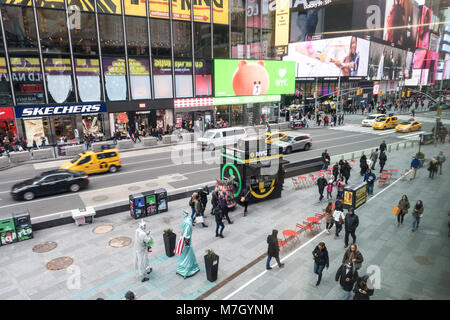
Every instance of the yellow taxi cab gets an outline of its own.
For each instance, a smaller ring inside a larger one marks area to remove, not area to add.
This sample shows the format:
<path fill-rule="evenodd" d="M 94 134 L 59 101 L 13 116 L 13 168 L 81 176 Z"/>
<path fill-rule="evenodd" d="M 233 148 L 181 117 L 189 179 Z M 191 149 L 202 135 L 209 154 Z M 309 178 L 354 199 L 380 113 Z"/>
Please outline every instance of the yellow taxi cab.
<path fill-rule="evenodd" d="M 401 123 L 395 127 L 396 132 L 404 132 L 404 133 L 413 131 L 417 131 L 421 129 L 422 125 L 422 123 L 412 120 L 408 120 L 410 121 L 405 121 Z"/>
<path fill-rule="evenodd" d="M 121 166 L 121 162 L 120 155 L 117 149 L 107 149 L 99 152 L 87 151 L 83 153 L 78 154 L 75 158 L 63 164 L 60 168 L 75 171 L 82 171 L 87 174 L 91 174 L 107 172 L 115 173 Z"/>
<path fill-rule="evenodd" d="M 265 134 L 266 136 L 265 141 L 267 144 L 271 144 L 282 139 L 287 136 L 287 133 L 283 132 L 266 132 Z"/>
<path fill-rule="evenodd" d="M 372 126 L 373 129 L 388 129 L 395 128 L 398 124 L 398 118 L 395 116 L 389 115 L 391 116 L 380 117 L 376 119 Z"/>

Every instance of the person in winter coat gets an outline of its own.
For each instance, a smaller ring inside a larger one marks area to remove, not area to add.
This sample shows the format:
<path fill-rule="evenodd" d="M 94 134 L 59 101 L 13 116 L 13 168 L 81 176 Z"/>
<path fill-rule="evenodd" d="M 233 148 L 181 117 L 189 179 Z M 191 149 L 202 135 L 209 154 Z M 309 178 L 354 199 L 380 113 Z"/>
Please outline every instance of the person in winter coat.
<path fill-rule="evenodd" d="M 402 224 L 403 224 L 404 217 L 408 212 L 409 207 L 410 209 L 410 204 L 407 196 L 405 195 L 403 195 L 401 200 L 399 201 L 398 206 L 400 209 L 400 211 L 398 215 L 397 214 L 398 227 Z"/>
<path fill-rule="evenodd" d="M 241 195 L 243 197 L 244 201 L 243 200 L 242 204 L 244 207 L 243 217 L 247 216 L 248 212 L 247 208 L 248 208 L 249 199 L 250 195 L 250 188 L 247 186 L 246 186 Z"/>
<path fill-rule="evenodd" d="M 436 158 L 438 162 L 439 171 L 440 173 L 438 174 L 442 175 L 442 166 L 446 159 L 445 156 L 442 151 L 440 151 L 438 156 Z"/>
<path fill-rule="evenodd" d="M 435 174 L 438 170 L 438 161 L 434 156 L 430 161 L 428 170 L 429 172 L 429 178 L 433 179 Z"/>
<path fill-rule="evenodd" d="M 369 167 L 367 163 L 367 157 L 363 154 L 360 159 L 360 169 L 361 167 L 360 175 L 363 176 L 364 176 L 366 172 Z"/>
<path fill-rule="evenodd" d="M 334 177 L 333 182 L 334 183 L 338 180 L 339 172 L 339 164 L 337 163 L 335 163 L 334 167 L 333 165 L 332 173 Z"/>
<path fill-rule="evenodd" d="M 215 217 L 216 225 L 216 237 L 219 237 L 224 238 L 223 234 L 224 226 L 225 228 L 223 221 L 223 213 L 219 205 L 215 205 L 213 211 Z M 219 229 L 220 227 L 220 231 L 219 233 Z"/>
<path fill-rule="evenodd" d="M 326 230 L 327 234 L 330 234 L 330 231 L 334 224 L 333 216 L 334 210 L 332 204 L 332 202 L 329 202 L 327 206 L 324 210 L 326 221 Z"/>
<path fill-rule="evenodd" d="M 337 194 L 336 198 L 339 200 L 339 199 L 343 200 L 344 198 L 344 183 L 343 178 L 340 178 L 337 184 Z"/>
<path fill-rule="evenodd" d="M 318 279 L 316 285 L 317 286 L 321 283 L 322 273 L 324 268 L 328 269 L 329 265 L 329 258 L 327 249 L 324 242 L 320 242 L 313 251 L 312 253 L 314 261 L 314 273 L 318 275 Z"/>
<path fill-rule="evenodd" d="M 323 162 L 322 170 L 326 170 L 327 169 L 329 164 L 330 164 L 330 156 L 326 149 L 322 154 L 322 164 Z"/>
<path fill-rule="evenodd" d="M 193 201 L 194 201 L 194 207 L 195 213 L 193 221 L 193 226 L 195 226 L 195 221 L 196 217 L 203 217 L 204 208 L 203 207 L 202 203 L 198 194 L 196 194 L 196 196 Z M 202 221 L 202 226 L 205 227 L 207 227 L 207 225 L 203 222 Z"/>
<path fill-rule="evenodd" d="M 279 251 L 280 251 L 279 247 L 277 233 L 278 235 L 278 230 L 273 230 L 271 236 L 270 234 L 267 238 L 268 248 L 268 256 L 266 264 L 266 268 L 267 270 L 271 270 L 272 269 L 270 266 L 270 262 L 272 258 L 275 258 L 280 268 L 284 267 L 284 263 L 281 263 L 279 257 Z"/>
<path fill-rule="evenodd" d="M 382 152 L 386 151 L 387 146 L 386 145 L 385 141 L 383 140 L 379 147 L 380 152 Z"/>
<path fill-rule="evenodd" d="M 356 244 L 352 244 L 345 252 L 342 260 L 342 264 L 345 264 L 349 262 L 353 264 L 355 269 L 355 270 L 359 270 L 361 267 L 364 260 L 363 256 L 359 250 Z"/>
<path fill-rule="evenodd" d="M 348 181 L 350 177 L 350 172 L 352 168 L 348 162 L 349 161 L 345 161 L 343 166 L 342 175 L 343 176 L 345 180 L 345 184 L 348 184 Z"/>
<path fill-rule="evenodd" d="M 418 200 L 415 205 L 413 211 L 412 215 L 414 220 L 413 221 L 412 232 L 413 232 L 417 231 L 419 226 L 420 220 L 423 214 L 424 209 L 423 204 L 424 203 L 420 200 Z"/>
<path fill-rule="evenodd" d="M 319 201 L 322 201 L 323 197 L 323 193 L 326 186 L 328 185 L 326 180 L 322 175 L 317 181 L 318 189 L 319 187 L 319 192 L 320 196 Z"/>
<path fill-rule="evenodd" d="M 198 192 L 199 196 L 201 204 L 202 204 L 202 215 L 204 215 L 204 212 L 206 208 L 208 200 L 209 190 L 207 186 L 206 185 L 199 191 Z"/>
<path fill-rule="evenodd" d="M 354 213 L 354 209 L 353 208 L 349 208 L 348 210 L 348 214 L 346 215 L 344 219 L 345 233 L 345 243 L 344 247 L 346 248 L 348 247 L 349 235 L 351 235 L 353 240 L 353 245 L 356 241 L 356 237 L 355 232 L 359 224 L 359 217 Z"/>
<path fill-rule="evenodd" d="M 376 160 L 377 162 L 378 156 L 378 148 L 373 152 L 372 153 L 371 152 L 370 159 L 372 163 L 371 169 L 374 170 L 375 170 Z"/>
<path fill-rule="evenodd" d="M 376 179 L 376 175 L 370 170 L 372 169 L 368 169 L 364 177 L 364 182 L 367 182 L 367 191 L 368 195 L 373 195 L 374 185 Z"/>
<path fill-rule="evenodd" d="M 370 300 L 370 298 L 369 297 L 373 295 L 374 291 L 374 290 L 371 285 L 370 280 L 368 275 L 364 275 L 364 276 L 360 278 L 356 281 L 355 286 L 353 290 L 354 294 L 354 296 L 353 300 Z"/>
<path fill-rule="evenodd" d="M 351 295 L 351 292 L 354 286 L 354 284 L 358 278 L 358 274 L 356 270 L 355 271 L 352 263 L 347 263 L 340 266 L 336 274 L 335 279 L 335 280 L 340 282 L 341 287 L 344 291 L 344 295 L 343 300 L 349 300 Z"/>
<path fill-rule="evenodd" d="M 383 150 L 380 154 L 379 159 L 380 169 L 380 173 L 382 173 L 384 167 L 387 160 L 387 157 L 385 152 Z"/>
<path fill-rule="evenodd" d="M 330 179 L 327 186 L 327 200 L 332 199 L 332 195 L 333 187 L 337 186 L 333 184 L 333 180 L 331 179 Z"/>
<path fill-rule="evenodd" d="M 218 194 L 216 190 L 213 190 L 211 193 L 211 206 L 212 204 L 211 214 L 214 215 L 214 212 L 215 208 L 219 206 L 219 201 Z"/>
<path fill-rule="evenodd" d="M 335 209 L 333 214 L 333 218 L 335 223 L 336 228 L 335 231 L 335 238 L 336 240 L 339 236 L 340 231 L 342 230 L 342 226 L 344 223 L 345 215 L 344 217 L 343 209 L 342 205 L 335 205 Z"/>
<path fill-rule="evenodd" d="M 228 215 L 228 211 L 229 211 L 225 196 L 226 195 L 222 195 L 220 198 L 220 207 L 222 211 L 223 216 L 225 217 L 228 222 L 228 224 L 233 224 L 233 221 L 231 221 Z"/>
<path fill-rule="evenodd" d="M 412 171 L 412 175 L 410 179 L 411 180 L 413 180 L 415 178 L 417 170 L 420 168 L 420 161 L 418 157 L 419 156 L 415 156 L 413 160 L 412 161 L 410 166 Z"/>

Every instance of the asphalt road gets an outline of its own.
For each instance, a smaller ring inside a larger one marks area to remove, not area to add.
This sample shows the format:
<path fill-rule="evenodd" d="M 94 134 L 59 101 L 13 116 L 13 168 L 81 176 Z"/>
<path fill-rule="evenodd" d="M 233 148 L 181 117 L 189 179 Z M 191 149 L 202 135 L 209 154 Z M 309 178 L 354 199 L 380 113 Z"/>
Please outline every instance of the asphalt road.
<path fill-rule="evenodd" d="M 120 189 L 120 194 L 111 199 L 111 203 L 127 199 L 129 194 L 136 193 L 128 190 L 132 190 L 134 184 L 141 184 L 150 180 L 171 189 L 180 188 L 203 183 L 215 180 L 219 175 L 219 165 L 213 161 L 205 162 L 202 158 L 202 153 L 197 149 L 191 151 L 190 157 L 186 145 L 173 152 L 173 147 L 132 152 L 122 153 L 122 169 L 114 174 L 102 174 L 90 176 L 90 183 L 88 189 L 75 194 L 69 193 L 35 199 L 27 202 L 13 200 L 9 193 L 12 185 L 22 180 L 34 177 L 39 173 L 58 167 L 63 162 L 59 161 L 37 164 L 23 165 L 0 172 L 0 217 L 17 212 L 28 210 L 33 218 L 84 207 L 86 196 L 94 193 L 107 195 Z M 327 128 L 300 130 L 312 134 L 313 142 L 312 150 L 296 152 L 283 157 L 287 160 L 292 162 L 320 156 L 325 148 L 332 155 L 342 154 L 378 146 L 384 139 L 387 144 L 397 142 L 404 139 L 405 134 L 396 133 L 392 130 L 380 132 L 373 132 L 367 128 L 359 132 L 357 123 L 361 122 L 362 116 L 348 116 L 348 126 L 336 130 Z M 434 126 L 430 123 L 424 123 L 423 131 L 429 131 Z M 173 155 L 182 153 L 184 156 L 183 161 Z M 148 190 L 156 189 L 148 187 Z"/>

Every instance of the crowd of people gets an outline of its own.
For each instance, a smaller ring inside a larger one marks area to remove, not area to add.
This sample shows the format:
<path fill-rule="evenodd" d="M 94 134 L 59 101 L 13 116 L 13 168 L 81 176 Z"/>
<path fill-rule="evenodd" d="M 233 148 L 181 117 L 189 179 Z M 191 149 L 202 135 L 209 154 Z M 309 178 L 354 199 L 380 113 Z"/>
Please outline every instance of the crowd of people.
<path fill-rule="evenodd" d="M 27 147 L 28 143 L 26 139 L 22 137 L 20 137 L 16 135 L 9 136 L 5 135 L 6 136 L 0 137 L 0 157 L 4 154 L 8 155 L 10 152 L 21 151 L 28 151 L 32 148 Z"/>

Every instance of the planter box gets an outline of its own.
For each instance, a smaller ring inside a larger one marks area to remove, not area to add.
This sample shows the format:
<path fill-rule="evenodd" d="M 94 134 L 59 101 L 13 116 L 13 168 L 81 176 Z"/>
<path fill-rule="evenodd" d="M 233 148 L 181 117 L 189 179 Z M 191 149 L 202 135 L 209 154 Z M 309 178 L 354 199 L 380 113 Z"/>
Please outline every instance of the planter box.
<path fill-rule="evenodd" d="M 193 139 L 193 133 L 183 133 L 182 136 L 183 142 L 191 142 Z"/>
<path fill-rule="evenodd" d="M 97 152 L 103 151 L 101 150 L 102 146 L 105 146 L 111 144 L 107 142 L 94 142 L 92 145 L 92 151 Z"/>
<path fill-rule="evenodd" d="M 11 164 L 12 163 L 18 163 L 28 161 L 32 160 L 31 159 L 31 153 L 27 151 L 22 151 L 18 152 L 9 152 Z"/>
<path fill-rule="evenodd" d="M 218 269 L 219 261 L 219 257 L 218 255 L 213 259 L 208 258 L 206 254 L 204 257 L 205 262 L 205 266 L 207 278 L 207 280 L 211 282 L 215 282 L 217 279 Z"/>
<path fill-rule="evenodd" d="M 8 157 L 6 155 L 2 155 L 4 156 L 0 157 L 0 168 L 8 168 L 10 166 L 10 162 Z"/>
<path fill-rule="evenodd" d="M 162 137 L 162 143 L 165 144 L 170 144 L 176 142 L 177 142 L 177 136 L 173 135 L 167 135 Z"/>
<path fill-rule="evenodd" d="M 84 152 L 84 146 L 82 145 L 74 145 L 72 146 L 65 146 L 65 155 L 68 156 L 72 156 L 77 155 Z"/>
<path fill-rule="evenodd" d="M 143 145 L 146 146 L 152 146 L 157 145 L 157 141 L 158 141 L 156 137 L 144 137 L 143 140 Z"/>
<path fill-rule="evenodd" d="M 166 255 L 169 257 L 171 257 L 175 255 L 174 252 L 176 245 L 176 235 L 177 234 L 173 233 L 169 236 L 165 236 L 167 235 L 163 234 L 163 238 L 165 249 Z"/>
<path fill-rule="evenodd" d="M 47 148 L 45 149 L 37 149 L 32 151 L 33 157 L 34 160 L 49 159 L 54 158 L 54 153 L 52 148 Z"/>
<path fill-rule="evenodd" d="M 117 148 L 120 150 L 134 148 L 134 142 L 130 139 L 126 139 L 128 140 L 119 140 L 117 143 Z"/>

